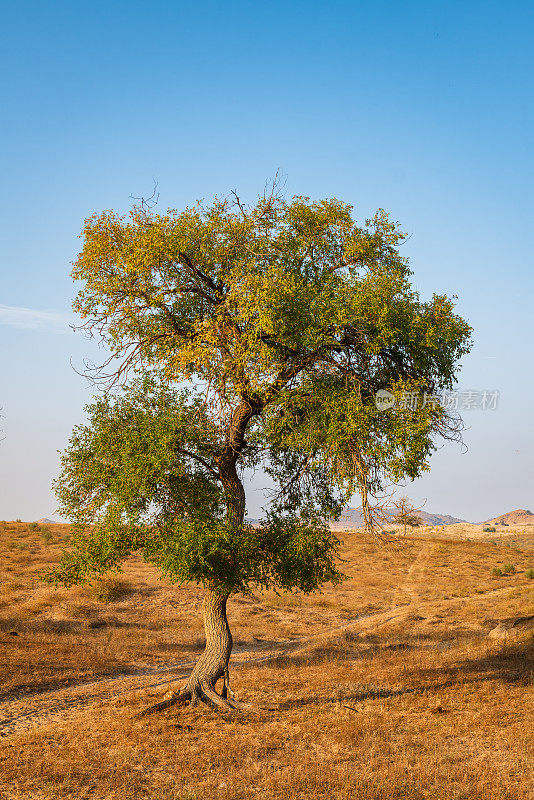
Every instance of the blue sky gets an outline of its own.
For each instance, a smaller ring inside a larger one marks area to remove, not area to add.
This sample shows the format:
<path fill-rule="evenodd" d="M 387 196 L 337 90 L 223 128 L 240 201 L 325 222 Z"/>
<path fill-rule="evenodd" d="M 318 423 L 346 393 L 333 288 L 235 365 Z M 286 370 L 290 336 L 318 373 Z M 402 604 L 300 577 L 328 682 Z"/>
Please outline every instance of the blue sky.
<path fill-rule="evenodd" d="M 161 208 L 178 207 L 234 189 L 251 201 L 278 168 L 286 178 L 287 195 L 334 196 L 354 204 L 358 220 L 384 206 L 411 236 L 403 251 L 410 257 L 416 286 L 426 298 L 434 291 L 458 295 L 458 309 L 475 328 L 475 345 L 462 370 L 461 388 L 500 390 L 498 410 L 465 412 L 467 452 L 446 445 L 433 458 L 431 474 L 405 490 L 429 509 L 477 521 L 516 507 L 534 507 L 531 410 L 534 387 L 532 362 L 534 107 L 532 102 L 534 7 L 531 2 L 288 2 L 250 3 L 27 2 L 3 3 L 0 59 L 2 68 L 0 345 L 2 349 L 0 476 L 0 518 L 55 516 L 55 501 L 49 485 L 58 468 L 58 454 L 94 391 L 72 368 L 97 355 L 91 342 L 69 332 L 70 307 L 75 291 L 69 275 L 84 217 L 103 209 L 127 210 L 131 195 L 147 195 L 158 180 Z M 256 516 L 260 500 L 257 480 L 249 510 Z"/>

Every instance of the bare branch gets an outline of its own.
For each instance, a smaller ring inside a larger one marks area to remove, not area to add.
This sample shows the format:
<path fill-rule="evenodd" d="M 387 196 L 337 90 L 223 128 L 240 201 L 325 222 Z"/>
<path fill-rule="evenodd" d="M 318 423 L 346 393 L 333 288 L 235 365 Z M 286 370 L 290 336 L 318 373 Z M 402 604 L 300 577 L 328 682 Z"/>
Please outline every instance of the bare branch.
<path fill-rule="evenodd" d="M 153 177 L 153 190 L 151 195 L 145 199 L 143 196 L 139 197 L 130 195 L 130 199 L 137 201 L 140 201 L 140 206 L 146 215 L 153 208 L 158 204 L 160 194 L 157 191 L 158 185 L 157 181 Z"/>

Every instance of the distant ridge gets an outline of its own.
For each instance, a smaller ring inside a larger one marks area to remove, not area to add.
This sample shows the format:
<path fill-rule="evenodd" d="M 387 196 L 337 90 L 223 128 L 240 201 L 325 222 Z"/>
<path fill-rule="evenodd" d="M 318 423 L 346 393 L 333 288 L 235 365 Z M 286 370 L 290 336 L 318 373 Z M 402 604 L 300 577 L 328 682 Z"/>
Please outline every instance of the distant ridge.
<path fill-rule="evenodd" d="M 352 508 L 348 508 L 343 511 L 341 518 L 337 521 L 331 523 L 330 527 L 334 530 L 342 530 L 348 528 L 357 528 L 362 527 L 364 522 L 361 507 L 356 509 Z M 430 526 L 440 526 L 449 525 L 466 522 L 465 520 L 448 515 L 427 512 L 418 510 L 417 515 L 422 519 L 424 524 Z M 386 513 L 394 515 L 397 511 L 393 508 L 385 509 Z"/>
<path fill-rule="evenodd" d="M 42 524 L 60 524 L 55 521 L 48 518 L 42 518 L 36 521 L 39 523 Z"/>
<path fill-rule="evenodd" d="M 534 525 L 534 515 L 530 510 L 522 509 L 517 509 L 488 520 L 485 520 L 482 524 L 501 525 L 505 526 L 510 525 Z"/>
<path fill-rule="evenodd" d="M 361 507 L 354 509 L 350 507 L 343 510 L 340 520 L 329 523 L 331 530 L 338 531 L 363 527 L 363 517 Z M 458 523 L 465 523 L 466 520 L 447 515 L 420 511 L 416 513 L 423 521 L 424 525 L 431 526 L 439 526 L 450 525 Z M 259 519 L 250 519 L 246 520 L 253 525 L 258 525 Z M 384 510 L 389 514 L 395 514 L 395 509 L 392 508 Z"/>

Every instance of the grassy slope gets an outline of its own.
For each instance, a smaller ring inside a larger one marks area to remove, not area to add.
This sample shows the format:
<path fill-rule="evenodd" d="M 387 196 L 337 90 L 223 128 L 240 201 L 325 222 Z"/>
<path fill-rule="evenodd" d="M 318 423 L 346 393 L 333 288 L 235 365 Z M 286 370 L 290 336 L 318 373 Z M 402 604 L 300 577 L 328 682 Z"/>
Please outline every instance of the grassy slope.
<path fill-rule="evenodd" d="M 534 712 L 532 637 L 527 634 L 505 641 L 488 640 L 487 633 L 503 618 L 534 613 L 534 583 L 524 572 L 534 565 L 534 532 L 526 530 L 482 537 L 473 525 L 458 530 L 417 535 L 385 550 L 360 534 L 347 534 L 343 551 L 349 581 L 313 597 L 267 595 L 232 599 L 228 609 L 237 650 L 273 650 L 279 641 L 304 636 L 282 657 L 241 667 L 232 674 L 239 696 L 256 704 L 255 712 L 230 720 L 206 709 L 174 709 L 159 717 L 136 722 L 131 718 L 148 701 L 143 693 L 132 692 L 67 713 L 57 721 L 0 740 L 0 784 L 7 798 L 54 798 L 249 799 L 433 798 L 441 800 L 507 800 L 532 797 Z M 138 558 L 132 558 L 126 566 L 122 595 L 111 601 L 98 600 L 90 587 L 54 590 L 38 584 L 37 571 L 58 558 L 68 527 L 48 526 L 48 535 L 19 523 L 0 524 L 0 638 L 2 669 L 1 701 L 26 697 L 35 704 L 39 691 L 146 666 L 161 665 L 195 657 L 203 645 L 199 614 L 201 593 L 196 587 L 172 588 Z M 509 561 L 517 573 L 494 579 L 490 570 Z M 385 625 L 386 615 L 357 622 L 358 616 L 392 609 L 398 615 Z"/>

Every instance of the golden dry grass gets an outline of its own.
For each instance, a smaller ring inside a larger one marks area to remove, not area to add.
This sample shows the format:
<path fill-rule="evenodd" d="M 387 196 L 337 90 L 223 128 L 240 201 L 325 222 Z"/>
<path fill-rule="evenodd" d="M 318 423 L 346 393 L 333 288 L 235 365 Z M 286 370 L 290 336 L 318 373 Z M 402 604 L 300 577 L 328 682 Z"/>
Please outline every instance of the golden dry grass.
<path fill-rule="evenodd" d="M 422 532 L 386 549 L 358 533 L 346 533 L 343 553 L 348 581 L 314 596 L 265 594 L 233 599 L 228 606 L 239 666 L 232 674 L 239 697 L 255 703 L 255 711 L 232 719 L 206 709 L 175 708 L 158 717 L 133 720 L 134 714 L 163 693 L 167 686 L 122 693 L 120 679 L 112 696 L 66 710 L 25 730 L 10 732 L 0 740 L 0 787 L 6 799 L 90 798 L 171 800 L 218 799 L 374 800 L 392 798 L 415 800 L 524 800 L 534 795 L 534 655 L 532 635 L 527 632 L 502 641 L 487 639 L 487 633 L 506 617 L 534 614 L 534 581 L 525 576 L 534 563 L 534 531 L 482 536 L 474 525 L 467 530 Z M 136 556 L 128 561 L 118 599 L 99 600 L 91 587 L 55 590 L 38 584 L 37 571 L 58 559 L 68 526 L 50 526 L 51 541 L 22 524 L 0 524 L 0 643 L 2 647 L 2 719 L 11 702 L 38 708 L 41 692 L 91 679 L 193 659 L 203 646 L 199 614 L 202 592 L 195 587 L 172 587 Z M 491 568 L 513 562 L 516 574 L 493 578 Z M 242 653 L 249 659 L 271 655 L 268 661 L 243 663 Z"/>

